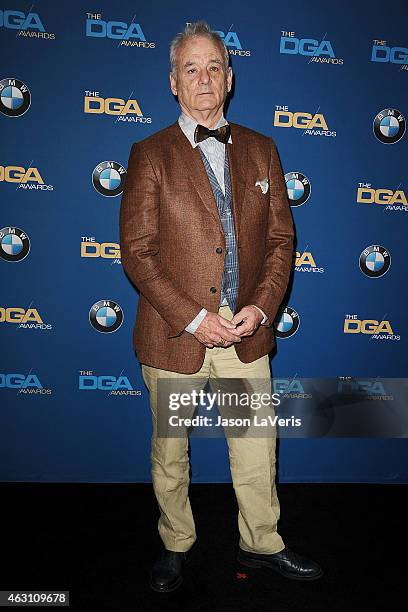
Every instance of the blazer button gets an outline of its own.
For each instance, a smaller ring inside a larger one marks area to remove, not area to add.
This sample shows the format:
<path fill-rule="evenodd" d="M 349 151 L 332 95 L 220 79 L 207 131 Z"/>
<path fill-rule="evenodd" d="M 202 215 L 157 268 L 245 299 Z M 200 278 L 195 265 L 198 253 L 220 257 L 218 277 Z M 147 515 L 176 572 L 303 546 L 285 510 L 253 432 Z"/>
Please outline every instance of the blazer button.
<path fill-rule="evenodd" d="M 221 247 L 217 247 L 216 249 L 216 253 L 221 254 L 223 249 Z"/>
<path fill-rule="evenodd" d="M 217 290 L 216 287 L 211 287 L 210 290 L 211 293 L 216 293 Z"/>

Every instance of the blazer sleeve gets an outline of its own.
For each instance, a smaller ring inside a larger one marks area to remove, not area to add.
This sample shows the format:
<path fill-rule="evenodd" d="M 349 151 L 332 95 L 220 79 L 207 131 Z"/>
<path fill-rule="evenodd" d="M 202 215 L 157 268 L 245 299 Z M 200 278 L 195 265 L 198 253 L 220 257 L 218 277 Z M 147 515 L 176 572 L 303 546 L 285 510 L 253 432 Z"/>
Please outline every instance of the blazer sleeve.
<path fill-rule="evenodd" d="M 161 263 L 160 252 L 159 217 L 160 195 L 160 185 L 152 164 L 141 143 L 134 143 L 131 148 L 128 164 L 127 176 L 121 201 L 119 221 L 120 229 L 120 244 L 122 264 L 131 281 L 136 285 L 140 292 L 167 323 L 170 329 L 168 338 L 180 335 L 203 307 L 188 295 L 170 279 Z"/>
<path fill-rule="evenodd" d="M 263 265 L 256 290 L 247 301 L 248 304 L 255 304 L 264 311 L 268 318 L 264 325 L 270 327 L 273 323 L 286 291 L 292 267 L 294 232 L 292 217 L 285 182 L 275 144 L 271 138 L 271 151 L 269 169 L 269 211 L 265 253 Z"/>

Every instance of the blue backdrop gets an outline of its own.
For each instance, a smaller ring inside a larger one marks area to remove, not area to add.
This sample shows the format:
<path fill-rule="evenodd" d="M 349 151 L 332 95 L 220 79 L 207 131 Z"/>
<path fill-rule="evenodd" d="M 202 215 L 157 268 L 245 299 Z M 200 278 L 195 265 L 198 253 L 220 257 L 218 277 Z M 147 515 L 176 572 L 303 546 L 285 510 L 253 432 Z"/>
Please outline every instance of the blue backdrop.
<path fill-rule="evenodd" d="M 130 342 L 138 298 L 120 266 L 118 214 L 130 145 L 174 122 L 179 111 L 168 85 L 168 44 L 187 22 L 203 19 L 222 34 L 230 52 L 236 82 L 227 115 L 229 119 L 274 137 L 288 184 L 297 236 L 297 260 L 285 316 L 277 321 L 278 350 L 272 361 L 273 376 L 285 380 L 306 377 L 405 377 L 407 369 L 407 291 L 405 279 L 407 222 L 406 177 L 408 135 L 404 124 L 408 114 L 407 3 L 398 0 L 385 8 L 382 2 L 269 1 L 223 3 L 208 0 L 202 11 L 194 2 L 132 1 L 18 2 L 4 0 L 0 14 L 1 65 L 0 84 L 0 121 L 2 137 L 0 252 L 2 283 L 0 306 L 0 413 L 1 479 L 7 481 L 150 481 L 150 414 L 148 395 Z M 280 482 L 316 481 L 408 482 L 407 445 L 404 439 L 338 439 L 280 440 L 279 471 Z M 192 439 L 192 465 L 194 482 L 218 482 L 231 480 L 225 439 Z M 101 332 L 91 324 L 113 315 Z"/>

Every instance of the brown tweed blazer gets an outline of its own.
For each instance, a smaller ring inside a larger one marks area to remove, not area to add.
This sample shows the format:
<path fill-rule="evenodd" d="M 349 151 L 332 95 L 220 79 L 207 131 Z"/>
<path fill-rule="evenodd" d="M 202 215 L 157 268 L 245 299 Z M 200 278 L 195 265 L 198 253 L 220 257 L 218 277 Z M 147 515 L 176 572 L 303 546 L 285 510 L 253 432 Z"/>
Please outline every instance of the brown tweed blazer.
<path fill-rule="evenodd" d="M 142 141 L 132 145 L 120 211 L 120 242 L 122 263 L 128 276 L 140 291 L 136 320 L 133 333 L 133 344 L 140 362 L 158 368 L 188 374 L 197 372 L 203 363 L 206 347 L 184 329 L 204 306 L 210 312 L 218 312 L 225 253 L 225 238 L 216 203 L 198 148 L 193 149 L 177 122 Z M 269 353 L 275 344 L 273 322 L 286 290 L 292 265 L 293 245 L 293 224 L 284 180 L 275 145 L 272 139 L 245 127 L 231 123 L 232 144 L 227 144 L 233 197 L 233 211 L 238 249 L 239 279 L 237 310 L 248 304 L 258 305 L 269 317 L 266 325 L 261 325 L 252 336 L 243 337 L 242 342 L 234 345 L 241 362 L 251 362 Z M 264 194 L 256 182 L 269 177 L 269 190 Z"/>

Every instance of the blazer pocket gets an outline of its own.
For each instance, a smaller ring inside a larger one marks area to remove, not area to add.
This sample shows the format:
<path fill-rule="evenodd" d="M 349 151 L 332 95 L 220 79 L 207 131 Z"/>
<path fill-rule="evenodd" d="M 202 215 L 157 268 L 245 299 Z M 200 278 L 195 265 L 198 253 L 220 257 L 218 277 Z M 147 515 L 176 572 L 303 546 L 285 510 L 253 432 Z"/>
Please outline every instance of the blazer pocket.
<path fill-rule="evenodd" d="M 250 184 L 246 185 L 246 195 L 255 201 L 266 204 L 270 203 L 269 202 L 269 190 L 265 193 L 263 193 L 261 187 Z"/>

